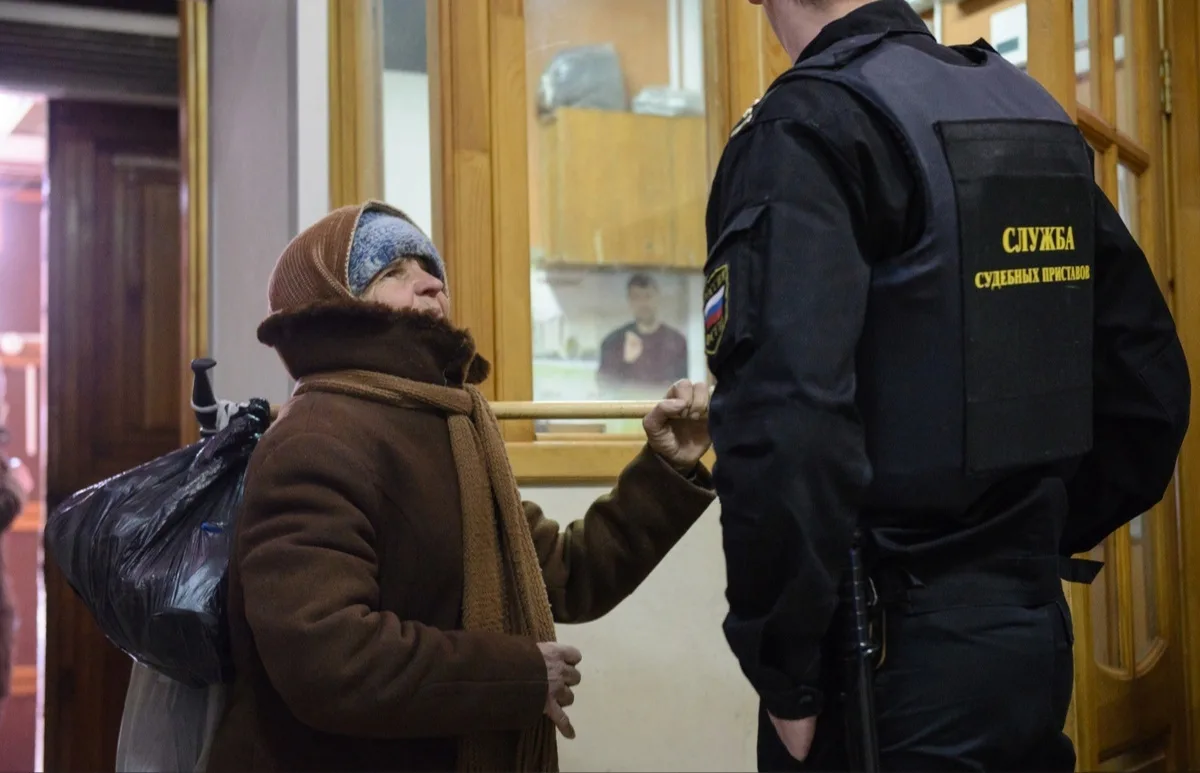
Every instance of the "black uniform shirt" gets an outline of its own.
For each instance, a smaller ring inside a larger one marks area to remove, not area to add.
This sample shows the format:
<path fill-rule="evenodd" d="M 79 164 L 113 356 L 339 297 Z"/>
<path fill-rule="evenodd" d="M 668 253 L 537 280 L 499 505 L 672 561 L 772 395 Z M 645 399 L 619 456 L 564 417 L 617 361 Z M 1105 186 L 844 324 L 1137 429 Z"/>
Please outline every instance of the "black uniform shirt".
<path fill-rule="evenodd" d="M 710 412 L 727 568 L 729 613 L 723 626 L 731 648 L 768 711 L 781 719 L 819 714 L 823 699 L 822 643 L 830 624 L 853 530 L 869 494 L 871 467 L 855 402 L 856 348 L 863 328 L 872 264 L 902 252 L 917 240 L 926 221 L 913 170 L 895 131 L 878 112 L 841 86 L 793 77 L 776 83 L 762 99 L 788 101 L 769 121 L 751 116 L 734 130 L 717 170 L 707 213 L 708 277 L 725 285 L 706 307 L 710 368 L 718 380 Z M 1074 534 L 1062 552 L 1088 549 L 1113 529 L 1161 499 L 1187 424 L 1190 395 L 1186 367 L 1170 315 L 1145 258 L 1104 194 L 1096 189 L 1095 449 L 1057 490 L 1066 489 L 1071 510 L 1093 514 L 1091 534 Z M 874 529 L 869 513 L 863 518 L 886 550 L 911 556 L 964 549 L 1013 530 L 1028 513 L 988 511 L 985 529 L 971 521 L 978 513 L 913 513 L 910 527 Z M 905 0 L 879 0 L 828 25 L 801 54 L 801 61 L 848 37 L 890 30 L 894 40 L 950 62 L 968 62 L 961 54 L 938 45 Z"/>

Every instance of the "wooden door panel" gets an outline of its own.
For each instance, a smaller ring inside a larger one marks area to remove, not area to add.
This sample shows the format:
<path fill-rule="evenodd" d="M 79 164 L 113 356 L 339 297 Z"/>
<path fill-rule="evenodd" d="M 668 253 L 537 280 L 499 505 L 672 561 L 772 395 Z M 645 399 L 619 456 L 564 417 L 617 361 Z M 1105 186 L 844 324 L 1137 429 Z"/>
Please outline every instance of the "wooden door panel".
<path fill-rule="evenodd" d="M 181 384 L 179 291 L 180 273 L 180 231 L 178 113 L 175 109 L 52 101 L 49 112 L 48 327 L 48 427 L 47 500 L 52 508 L 74 491 L 178 448 Z M 117 737 L 130 660 L 108 643 L 58 571 L 47 561 L 45 767 L 46 771 L 113 770 Z"/>
<path fill-rule="evenodd" d="M 1106 562 L 1102 584 L 1076 596 L 1084 631 L 1095 637 L 1087 657 L 1077 657 L 1077 691 L 1089 698 L 1078 712 L 1086 729 L 1079 756 L 1081 769 L 1186 769 L 1185 685 L 1176 540 L 1177 505 L 1173 486 L 1167 489 L 1163 502 L 1108 538 L 1102 551 Z M 1088 97 L 1088 108 L 1078 107 L 1079 125 L 1096 149 L 1097 180 L 1143 249 L 1162 287 L 1169 295 L 1167 228 L 1169 217 L 1163 188 L 1168 161 L 1162 138 L 1163 119 L 1158 72 L 1160 51 L 1158 3 L 1121 0 L 1074 0 L 1078 27 L 1074 34 L 1086 56 L 1076 58 L 1076 93 Z"/>

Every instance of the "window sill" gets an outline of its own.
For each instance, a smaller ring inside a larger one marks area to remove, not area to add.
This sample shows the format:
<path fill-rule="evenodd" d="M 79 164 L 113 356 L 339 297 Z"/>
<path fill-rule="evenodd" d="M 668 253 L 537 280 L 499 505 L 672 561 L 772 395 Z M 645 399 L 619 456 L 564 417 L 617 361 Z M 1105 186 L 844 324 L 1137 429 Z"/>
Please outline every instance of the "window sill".
<path fill-rule="evenodd" d="M 519 485 L 609 485 L 617 479 L 622 471 L 642 449 L 644 442 L 640 440 L 557 440 L 511 441 L 505 445 Z M 715 457 L 711 451 L 701 461 L 711 469 Z"/>

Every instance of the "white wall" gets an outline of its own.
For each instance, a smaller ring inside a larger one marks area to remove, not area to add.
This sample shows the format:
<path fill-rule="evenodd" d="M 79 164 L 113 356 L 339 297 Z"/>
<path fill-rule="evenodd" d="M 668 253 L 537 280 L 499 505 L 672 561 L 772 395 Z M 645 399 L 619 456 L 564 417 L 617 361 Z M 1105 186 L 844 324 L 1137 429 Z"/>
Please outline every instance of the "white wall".
<path fill-rule="evenodd" d="M 295 33 L 290 58 L 294 65 L 294 76 L 291 83 L 292 103 L 291 123 L 295 128 L 293 160 L 296 184 L 293 192 L 296 208 L 293 229 L 297 233 L 317 221 L 329 212 L 329 167 L 328 4 L 323 2 L 300 2 L 294 4 Z"/>
<path fill-rule="evenodd" d="M 279 402 L 291 387 L 273 352 L 257 343 L 254 332 L 266 311 L 266 283 L 275 260 L 291 236 L 328 211 L 328 83 L 325 3 L 309 0 L 228 1 L 212 4 L 212 338 L 219 395 L 240 398 L 257 395 Z M 582 648 L 584 680 L 570 713 L 580 737 L 559 744 L 563 771 L 753 771 L 756 701 L 725 645 L 719 626 L 726 609 L 717 506 L 711 509 L 635 595 L 601 622 L 561 628 L 559 638 Z M 428 88 L 423 74 L 390 72 L 384 77 L 385 196 L 427 229 L 431 224 Z M 580 516 L 604 489 L 584 487 L 528 487 L 522 492 L 562 523 Z M 680 80 L 690 80 L 689 53 L 681 51 Z M 688 3 L 681 3 L 680 26 L 689 27 Z"/>
<path fill-rule="evenodd" d="M 266 287 L 275 260 L 295 233 L 328 211 L 328 147 L 327 24 L 325 3 L 294 0 L 258 0 L 252 2 L 218 2 L 211 5 L 210 137 L 211 237 L 211 351 L 218 364 L 213 376 L 218 396 L 238 400 L 259 396 L 279 403 L 290 394 L 291 382 L 275 354 L 256 340 L 256 327 L 267 314 Z"/>
<path fill-rule="evenodd" d="M 429 106 L 429 80 L 425 73 L 401 71 L 385 71 L 383 79 L 384 185 L 386 201 L 403 211 L 428 234 L 432 234 L 431 149 Z"/>

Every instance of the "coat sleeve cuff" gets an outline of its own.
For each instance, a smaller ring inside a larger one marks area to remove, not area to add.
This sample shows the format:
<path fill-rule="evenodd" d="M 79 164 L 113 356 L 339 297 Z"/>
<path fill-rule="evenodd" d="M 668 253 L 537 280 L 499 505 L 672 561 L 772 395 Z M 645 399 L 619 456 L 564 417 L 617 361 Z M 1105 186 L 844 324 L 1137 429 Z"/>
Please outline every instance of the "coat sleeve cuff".
<path fill-rule="evenodd" d="M 759 694 L 764 707 L 768 713 L 780 720 L 799 720 L 820 714 L 823 708 L 823 695 L 821 691 L 815 688 L 807 686 L 801 686 L 788 691 Z"/>
<path fill-rule="evenodd" d="M 686 473 L 681 472 L 663 457 L 647 445 L 643 449 L 636 462 L 648 463 L 660 467 L 674 477 L 685 481 L 693 487 L 706 493 L 715 494 L 715 486 L 710 472 L 702 462 L 698 462 L 690 472 Z"/>

